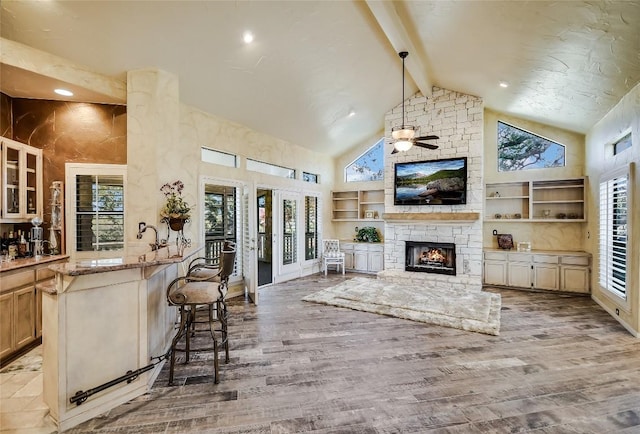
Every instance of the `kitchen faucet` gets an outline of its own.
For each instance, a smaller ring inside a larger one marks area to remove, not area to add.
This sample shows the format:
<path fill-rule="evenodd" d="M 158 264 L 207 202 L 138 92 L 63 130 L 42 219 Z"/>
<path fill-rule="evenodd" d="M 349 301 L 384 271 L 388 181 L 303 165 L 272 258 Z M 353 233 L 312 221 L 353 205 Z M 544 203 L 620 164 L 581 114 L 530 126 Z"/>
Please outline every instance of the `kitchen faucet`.
<path fill-rule="evenodd" d="M 139 222 L 139 230 L 137 235 L 137 239 L 142 239 L 143 233 L 149 228 L 154 230 L 155 234 L 155 243 L 150 243 L 150 248 L 151 246 L 152 251 L 158 250 L 161 247 L 165 247 L 160 245 L 158 237 L 158 232 L 156 227 L 152 225 L 148 225 L 144 222 Z"/>

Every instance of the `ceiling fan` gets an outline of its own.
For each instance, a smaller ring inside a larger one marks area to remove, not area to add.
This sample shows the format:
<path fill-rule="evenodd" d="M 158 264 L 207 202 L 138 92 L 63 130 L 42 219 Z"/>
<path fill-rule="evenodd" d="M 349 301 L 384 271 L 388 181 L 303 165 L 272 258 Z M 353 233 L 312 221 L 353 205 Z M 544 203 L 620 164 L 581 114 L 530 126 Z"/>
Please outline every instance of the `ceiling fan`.
<path fill-rule="evenodd" d="M 415 137 L 416 130 L 414 126 L 405 125 L 405 109 L 404 105 L 405 97 L 405 58 L 410 54 L 406 51 L 402 51 L 398 53 L 402 61 L 403 67 L 402 94 L 402 125 L 398 127 L 398 126 L 392 128 L 392 137 L 394 141 L 394 148 L 391 154 L 409 150 L 413 145 L 420 147 L 431 149 L 437 149 L 439 146 L 423 142 L 426 141 L 439 139 L 439 137 L 435 135 L 431 135 Z"/>

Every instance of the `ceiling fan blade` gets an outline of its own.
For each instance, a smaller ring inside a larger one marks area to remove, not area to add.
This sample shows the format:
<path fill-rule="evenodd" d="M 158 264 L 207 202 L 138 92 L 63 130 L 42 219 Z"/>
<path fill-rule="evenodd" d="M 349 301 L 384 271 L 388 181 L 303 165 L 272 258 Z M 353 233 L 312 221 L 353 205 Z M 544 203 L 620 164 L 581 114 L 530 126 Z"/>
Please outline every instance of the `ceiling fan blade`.
<path fill-rule="evenodd" d="M 434 150 L 434 149 L 438 149 L 438 146 L 436 145 L 426 143 L 416 142 L 413 144 L 416 146 Z"/>
<path fill-rule="evenodd" d="M 421 140 L 434 140 L 439 139 L 439 137 L 435 135 L 428 135 L 426 136 L 416 137 L 413 139 L 418 141 Z"/>

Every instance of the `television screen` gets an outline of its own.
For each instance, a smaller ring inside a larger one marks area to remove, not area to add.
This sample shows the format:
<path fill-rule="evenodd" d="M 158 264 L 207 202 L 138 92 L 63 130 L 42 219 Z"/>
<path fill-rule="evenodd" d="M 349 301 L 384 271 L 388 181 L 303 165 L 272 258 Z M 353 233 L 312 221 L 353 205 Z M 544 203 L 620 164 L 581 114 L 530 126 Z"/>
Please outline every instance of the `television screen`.
<path fill-rule="evenodd" d="M 413 162 L 395 163 L 394 194 L 394 205 L 449 205 L 466 204 L 467 164 L 467 157 Z"/>

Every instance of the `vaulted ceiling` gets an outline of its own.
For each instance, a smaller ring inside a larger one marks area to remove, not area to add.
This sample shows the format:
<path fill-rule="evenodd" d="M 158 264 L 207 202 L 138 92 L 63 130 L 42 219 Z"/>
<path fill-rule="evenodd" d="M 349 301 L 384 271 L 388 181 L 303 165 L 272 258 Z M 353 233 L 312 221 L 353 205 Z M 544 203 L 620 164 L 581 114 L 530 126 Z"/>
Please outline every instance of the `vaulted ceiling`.
<path fill-rule="evenodd" d="M 385 113 L 402 102 L 402 66 L 397 51 L 408 50 L 406 97 L 419 90 L 428 96 L 433 85 L 483 97 L 486 107 L 508 114 L 583 133 L 606 114 L 640 79 L 640 1 L 262 1 L 1 1 L 0 36 L 87 66 L 90 70 L 125 80 L 126 71 L 154 66 L 179 76 L 181 102 L 307 148 L 335 156 L 383 131 Z M 45 78 L 3 65 L 0 74 L 2 90 L 10 96 L 55 99 Z M 113 102 L 96 95 L 77 90 L 84 101 Z M 243 33 L 250 30 L 256 38 L 249 45 L 243 42 Z"/>

